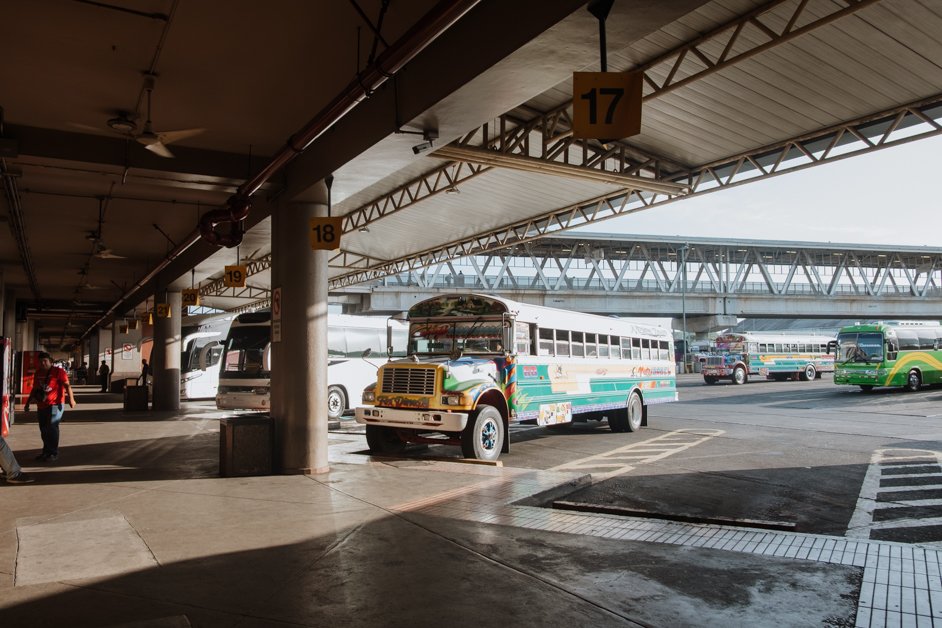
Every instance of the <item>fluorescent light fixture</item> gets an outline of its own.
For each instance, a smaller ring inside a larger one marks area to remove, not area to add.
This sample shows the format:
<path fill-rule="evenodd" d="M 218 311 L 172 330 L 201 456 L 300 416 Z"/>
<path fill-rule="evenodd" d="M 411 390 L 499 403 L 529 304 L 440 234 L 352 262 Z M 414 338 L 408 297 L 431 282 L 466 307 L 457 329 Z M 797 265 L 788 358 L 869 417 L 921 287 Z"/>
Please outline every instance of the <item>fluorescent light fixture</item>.
<path fill-rule="evenodd" d="M 580 166 L 572 165 L 525 156 L 501 153 L 480 147 L 460 146 L 450 144 L 435 150 L 434 156 L 443 159 L 476 163 L 490 166 L 594 181 L 626 188 L 632 188 L 655 193 L 673 195 L 687 194 L 688 187 L 684 185 Z"/>

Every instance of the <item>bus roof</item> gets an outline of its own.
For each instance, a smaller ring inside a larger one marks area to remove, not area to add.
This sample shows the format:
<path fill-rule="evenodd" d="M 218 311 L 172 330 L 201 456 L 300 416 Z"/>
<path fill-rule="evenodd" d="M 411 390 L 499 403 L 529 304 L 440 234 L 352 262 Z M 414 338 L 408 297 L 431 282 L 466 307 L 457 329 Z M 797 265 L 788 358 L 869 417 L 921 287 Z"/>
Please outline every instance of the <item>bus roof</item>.
<path fill-rule="evenodd" d="M 723 334 L 716 337 L 715 342 L 727 342 L 731 341 L 740 342 L 753 342 L 770 344 L 779 343 L 802 343 L 806 344 L 823 343 L 835 338 L 835 335 L 831 334 L 770 333 L 768 332 L 759 333 L 751 332 L 739 332 Z"/>
<path fill-rule="evenodd" d="M 908 329 L 918 330 L 921 329 L 937 329 L 942 328 L 942 324 L 934 321 L 874 321 L 876 322 L 859 323 L 843 327 L 840 329 L 839 333 L 867 332 L 885 332 L 889 330 Z"/>
<path fill-rule="evenodd" d="M 515 315 L 516 320 L 536 324 L 541 327 L 593 332 L 621 336 L 648 336 L 667 339 L 672 338 L 672 332 L 664 328 L 628 319 L 603 316 L 522 303 L 503 297 L 479 294 L 444 294 L 423 301 L 412 306 L 409 311 L 409 318 L 435 318 L 474 317 L 507 313 Z"/>

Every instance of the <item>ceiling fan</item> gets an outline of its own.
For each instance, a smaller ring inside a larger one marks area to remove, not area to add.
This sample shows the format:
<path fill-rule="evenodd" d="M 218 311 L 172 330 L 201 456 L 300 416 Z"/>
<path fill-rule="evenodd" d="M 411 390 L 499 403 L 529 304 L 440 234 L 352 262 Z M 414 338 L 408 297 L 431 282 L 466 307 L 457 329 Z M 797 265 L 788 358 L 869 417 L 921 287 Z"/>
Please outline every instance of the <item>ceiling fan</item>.
<path fill-rule="evenodd" d="M 138 132 L 138 126 L 135 116 L 125 111 L 118 111 L 115 117 L 108 120 L 107 125 L 113 130 L 121 134 L 134 139 L 148 150 L 159 156 L 167 158 L 174 158 L 173 154 L 166 145 L 206 132 L 204 128 L 197 128 L 173 131 L 154 132 L 151 117 L 151 107 L 152 95 L 155 85 L 156 75 L 148 72 L 145 76 L 144 88 L 147 98 L 147 116 L 142 130 Z"/>
<path fill-rule="evenodd" d="M 101 239 L 100 231 L 92 231 L 87 233 L 86 238 L 90 241 L 95 243 L 93 257 L 100 259 L 126 259 L 126 256 L 118 255 L 105 245 Z"/>

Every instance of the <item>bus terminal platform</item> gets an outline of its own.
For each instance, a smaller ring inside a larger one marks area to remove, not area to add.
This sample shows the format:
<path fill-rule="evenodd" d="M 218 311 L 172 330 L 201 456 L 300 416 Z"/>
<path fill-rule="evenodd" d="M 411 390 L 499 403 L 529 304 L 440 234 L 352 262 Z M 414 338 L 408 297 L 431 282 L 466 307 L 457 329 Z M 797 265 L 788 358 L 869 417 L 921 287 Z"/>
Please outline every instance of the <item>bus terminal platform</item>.
<path fill-rule="evenodd" d="M 219 477 L 219 419 L 229 415 L 208 403 L 190 403 L 177 413 L 123 411 L 121 397 L 78 385 L 78 408 L 65 411 L 58 462 L 49 465 L 33 461 L 42 447 L 34 414 L 19 414 L 8 440 L 25 470 L 37 479 L 32 485 L 0 485 L 0 612 L 3 626 L 185 627 L 390 626 L 942 626 L 942 587 L 938 553 L 935 548 L 828 536 L 552 510 L 541 505 L 591 481 L 586 475 L 446 461 L 369 457 L 364 437 L 353 430 L 330 432 L 330 471 L 326 474 Z"/>

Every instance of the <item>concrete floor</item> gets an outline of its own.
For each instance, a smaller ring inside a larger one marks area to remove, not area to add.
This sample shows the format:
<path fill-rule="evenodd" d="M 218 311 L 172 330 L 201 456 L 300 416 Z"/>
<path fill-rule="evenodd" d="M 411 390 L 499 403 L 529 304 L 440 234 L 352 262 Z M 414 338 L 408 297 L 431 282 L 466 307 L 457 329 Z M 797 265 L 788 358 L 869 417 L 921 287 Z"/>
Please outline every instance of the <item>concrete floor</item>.
<path fill-rule="evenodd" d="M 317 476 L 219 477 L 219 412 L 205 404 L 192 404 L 179 414 L 121 412 L 119 396 L 93 394 L 92 387 L 79 390 L 79 408 L 66 412 L 57 464 L 32 466 L 41 444 L 34 416 L 20 416 L 9 441 L 36 484 L 0 487 L 0 626 L 167 626 L 250 627 L 261 626 L 798 626 L 905 625 L 942 624 L 942 590 L 935 551 L 890 543 L 854 542 L 828 537 L 561 512 L 538 507 L 536 495 L 562 495 L 589 481 L 583 475 L 425 460 L 380 460 L 362 454 L 366 440 L 355 434 L 331 433 L 331 472 Z M 893 597 L 893 574 L 915 574 L 911 597 Z"/>

